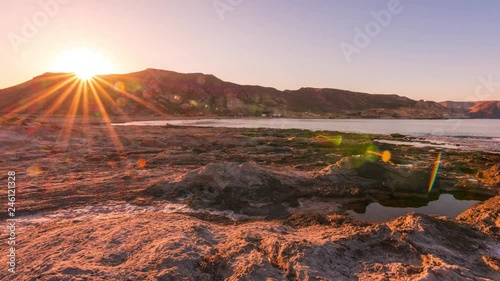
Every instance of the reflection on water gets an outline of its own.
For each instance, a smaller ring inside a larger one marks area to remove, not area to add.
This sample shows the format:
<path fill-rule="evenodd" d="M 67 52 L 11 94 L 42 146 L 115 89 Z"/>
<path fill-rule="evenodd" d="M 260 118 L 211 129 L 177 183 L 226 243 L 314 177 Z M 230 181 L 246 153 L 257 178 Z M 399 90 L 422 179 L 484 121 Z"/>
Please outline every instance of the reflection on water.
<path fill-rule="evenodd" d="M 454 218 L 473 205 L 482 201 L 476 200 L 459 200 L 450 194 L 441 194 L 438 200 L 430 202 L 427 206 L 419 207 L 415 208 L 389 207 L 384 206 L 379 203 L 372 203 L 367 206 L 365 213 L 358 213 L 354 211 L 347 211 L 351 216 L 358 220 L 370 222 L 384 222 L 407 214 L 413 212 L 424 214 L 433 214 L 446 216 L 452 218 Z"/>

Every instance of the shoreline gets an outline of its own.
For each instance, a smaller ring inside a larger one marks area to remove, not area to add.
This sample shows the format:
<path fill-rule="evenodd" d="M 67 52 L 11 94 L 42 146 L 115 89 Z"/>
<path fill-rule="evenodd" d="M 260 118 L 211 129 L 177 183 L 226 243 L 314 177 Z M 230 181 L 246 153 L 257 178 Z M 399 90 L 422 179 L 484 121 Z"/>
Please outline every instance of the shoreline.
<path fill-rule="evenodd" d="M 17 171 L 20 197 L 16 204 L 18 216 L 32 215 L 32 219 L 19 220 L 17 239 L 25 244 L 19 248 L 19 256 L 39 255 L 38 259 L 18 268 L 20 275 L 27 278 L 42 275 L 71 280 L 72 272 L 90 278 L 118 278 L 119 274 L 132 273 L 136 279 L 154 278 L 164 271 L 155 264 L 175 265 L 204 281 L 216 275 L 238 278 L 234 272 L 244 272 L 244 279 L 259 280 L 263 268 L 278 280 L 288 274 L 286 268 L 294 267 L 294 273 L 336 280 L 338 271 L 349 277 L 369 276 L 382 263 L 398 272 L 412 266 L 415 270 L 397 274 L 410 279 L 421 278 L 445 268 L 451 274 L 467 271 L 470 275 L 497 279 L 498 256 L 488 248 L 498 244 L 494 215 L 500 211 L 500 188 L 494 164 L 500 162 L 500 155 L 435 148 L 408 147 L 373 142 L 379 135 L 286 129 L 218 128 L 175 126 L 113 126 L 77 123 L 70 127 L 59 120 L 42 122 L 28 121 L 24 124 L 2 123 L 1 145 L 5 156 L 0 162 L 2 168 Z M 473 200 L 477 194 L 487 195 L 490 199 L 468 209 L 456 218 L 411 213 L 379 223 L 357 221 L 348 215 L 348 210 L 365 209 L 372 202 L 383 202 L 396 206 L 425 205 L 441 193 L 461 192 L 461 200 Z M 443 155 L 438 178 L 432 191 L 428 192 L 429 174 L 440 151 Z M 391 160 L 386 163 L 370 151 L 387 151 L 391 151 Z M 442 241 L 460 241 L 476 249 L 474 253 L 467 252 L 463 246 Z M 448 262 L 431 267 L 422 256 Z M 232 221 L 225 214 L 247 215 L 240 221 Z M 178 269 L 172 278 L 188 278 Z M 275 251 L 275 246 L 287 252 L 286 257 Z M 493 217 L 485 221 L 478 221 L 477 217 Z M 345 255 L 353 257 L 355 261 L 348 263 Z M 327 252 L 332 262 L 323 259 Z M 71 268 L 64 261 L 73 261 Z M 391 261 L 397 254 L 397 264 Z M 252 264 L 261 270 L 254 272 Z M 359 272 L 352 276 L 353 267 Z M 447 260 L 451 253 L 455 259 Z M 366 267 L 358 267 L 361 261 Z"/>
<path fill-rule="evenodd" d="M 236 151 L 234 156 L 228 155 L 228 160 L 234 157 L 241 163 L 258 160 L 257 165 L 263 160 L 265 166 L 276 165 L 290 168 L 294 165 L 303 166 L 311 166 L 304 171 L 314 174 L 345 157 L 349 158 L 353 161 L 358 161 L 353 156 L 359 154 L 364 155 L 368 143 L 378 146 L 380 150 L 389 149 L 395 157 L 390 160 L 395 161 L 394 167 L 401 169 L 409 165 L 416 169 L 421 165 L 422 159 L 428 159 L 439 150 L 462 162 L 464 157 L 477 157 L 477 150 L 465 150 L 463 145 L 458 149 L 446 147 L 439 147 L 439 143 L 428 141 L 417 147 L 413 143 L 419 143 L 419 139 L 398 135 L 391 135 L 347 133 L 328 131 L 315 131 L 299 129 L 244 128 L 209 127 L 187 126 L 141 126 L 137 127 L 113 126 L 119 141 L 124 145 L 121 152 L 113 143 L 109 129 L 104 125 L 91 124 L 89 129 L 85 124 L 76 123 L 69 134 L 71 144 L 50 141 L 55 139 L 48 130 L 47 134 L 41 129 L 36 133 L 40 134 L 33 143 L 43 143 L 46 147 L 42 152 L 29 152 L 32 148 L 28 148 L 23 157 L 23 152 L 16 152 L 16 159 L 30 159 L 30 154 L 42 157 L 52 158 L 49 151 L 54 151 L 55 156 L 62 154 L 72 154 L 72 147 L 77 143 L 88 143 L 77 150 L 86 150 L 86 153 L 77 153 L 74 157 L 92 158 L 92 151 L 100 151 L 100 157 L 115 159 L 137 155 L 152 157 L 156 154 L 169 153 L 168 143 L 176 143 L 187 152 L 193 150 L 200 145 L 204 148 L 196 153 L 210 157 L 219 150 L 228 147 Z M 59 134 L 65 130 L 62 123 L 48 121 L 48 123 L 38 125 Z M 108 138 L 108 143 L 99 148 L 87 140 L 86 134 L 92 135 L 92 131 L 101 136 L 99 141 L 102 145 Z M 498 153 L 482 151 L 483 154 L 493 159 L 490 163 L 499 163 Z M 341 136 L 343 143 L 337 145 L 334 140 L 324 139 L 323 134 L 335 136 Z M 196 143 L 197 134 L 201 137 L 212 139 L 208 142 Z M 283 160 L 278 164 L 274 163 L 273 155 L 283 155 Z M 374 162 L 372 169 L 386 169 L 390 166 L 378 164 Z M 138 132 L 142 131 L 146 135 L 136 136 L 127 134 L 130 130 Z M 477 175 L 469 174 L 458 174 L 452 177 L 465 176 L 475 180 Z M 245 151 L 256 153 L 253 160 L 244 156 Z M 306 162 L 287 163 L 287 159 L 302 159 Z M 159 132 L 174 132 L 172 136 L 159 136 Z M 488 167 L 483 165 L 475 167 L 468 167 L 474 171 Z M 195 168 L 201 166 L 194 161 L 191 165 Z M 57 165 L 57 159 L 53 158 L 51 165 Z M 433 161 L 425 160 L 426 166 L 430 165 Z M 178 140 L 186 139 L 189 135 L 188 141 L 182 143 Z M 23 131 L 22 127 L 13 129 L 19 132 Z M 26 130 L 34 127 L 31 125 L 25 125 Z M 11 146 L 15 146 L 15 142 L 6 142 Z M 223 159 L 214 161 L 213 157 L 211 162 L 227 161 Z M 398 154 L 410 155 L 402 158 Z M 107 152 L 103 151 L 104 147 L 109 147 Z M 317 159 L 309 157 L 315 154 Z M 52 140 L 43 141 L 44 137 Z M 230 139 L 224 139 L 225 134 Z M 244 141 L 240 144 L 235 144 L 239 141 Z M 319 160 L 317 165 L 313 160 Z M 34 144 L 33 149 L 39 144 Z M 280 137 L 288 135 L 287 138 Z M 451 167 L 447 170 L 453 171 Z M 298 154 L 297 150 L 302 151 Z"/>
<path fill-rule="evenodd" d="M 259 120 L 264 119 L 268 120 L 291 119 L 316 120 L 403 120 L 411 120 L 415 121 L 422 120 L 500 120 L 497 118 L 346 118 L 330 118 L 326 116 L 298 117 L 300 116 L 278 117 L 243 116 L 223 116 L 219 115 L 209 116 L 197 116 L 175 115 L 162 115 L 164 116 L 156 115 L 110 115 L 111 122 L 124 122 L 147 121 L 178 120 L 194 120 L 201 119 L 199 120 L 214 119 L 254 119 Z M 16 114 L 15 117 L 26 118 L 37 118 L 43 116 L 42 114 Z M 67 117 L 64 115 L 50 114 L 52 115 L 46 119 L 50 121 L 56 121 Z M 103 121 L 102 117 L 89 116 L 89 117 L 92 122 Z M 84 119 L 84 116 L 75 116 L 76 120 Z M 8 114 L 7 112 L 2 114 Z"/>

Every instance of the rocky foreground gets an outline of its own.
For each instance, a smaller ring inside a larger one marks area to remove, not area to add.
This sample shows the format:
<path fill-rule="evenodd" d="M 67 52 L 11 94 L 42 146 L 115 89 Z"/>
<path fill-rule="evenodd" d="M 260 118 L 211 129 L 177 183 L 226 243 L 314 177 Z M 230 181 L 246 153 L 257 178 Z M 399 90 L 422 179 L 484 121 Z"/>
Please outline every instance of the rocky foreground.
<path fill-rule="evenodd" d="M 16 170 L 17 189 L 16 214 L 19 219 L 16 230 L 16 275 L 6 272 L 7 255 L 1 254 L 0 263 L 6 267 L 0 271 L 1 280 L 500 280 L 500 179 L 498 154 L 397 146 L 374 142 L 377 138 L 398 139 L 404 136 L 376 136 L 295 130 L 206 128 L 182 127 L 110 127 L 100 124 L 74 124 L 19 120 L 15 122 L 3 122 L 0 141 L 3 156 L 0 160 L 1 174 Z M 492 198 L 467 210 L 456 218 L 410 214 L 387 222 L 371 223 L 357 221 L 348 216 L 347 209 L 365 209 L 370 202 L 381 202 L 394 206 L 425 205 L 443 191 L 462 198 Z M 439 151 L 442 155 L 441 169 L 434 188 L 428 193 L 429 174 Z M 393 157 L 386 164 L 375 153 L 390 151 Z M 7 239 L 8 234 L 4 228 L 1 239 Z"/>

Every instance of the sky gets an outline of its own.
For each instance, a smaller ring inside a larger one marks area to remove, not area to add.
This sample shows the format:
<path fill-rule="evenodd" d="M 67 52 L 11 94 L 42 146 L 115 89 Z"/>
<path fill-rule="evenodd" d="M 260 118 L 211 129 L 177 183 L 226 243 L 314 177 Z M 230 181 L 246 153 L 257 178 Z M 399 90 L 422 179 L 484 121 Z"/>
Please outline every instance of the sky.
<path fill-rule="evenodd" d="M 334 88 L 381 94 L 398 94 L 412 98 L 438 101 L 451 100 L 500 100 L 500 1 L 492 0 L 473 1 L 463 0 L 307 0 L 117 0 L 0 0 L 2 12 L 0 19 L 0 88 L 6 88 L 26 81 L 42 73 L 60 71 L 60 61 L 68 61 L 63 55 L 70 50 L 85 48 L 105 59 L 108 67 L 102 67 L 102 72 L 127 73 L 153 68 L 184 72 L 200 72 L 215 75 L 223 80 L 246 85 L 259 85 L 291 90 L 303 87 Z"/>

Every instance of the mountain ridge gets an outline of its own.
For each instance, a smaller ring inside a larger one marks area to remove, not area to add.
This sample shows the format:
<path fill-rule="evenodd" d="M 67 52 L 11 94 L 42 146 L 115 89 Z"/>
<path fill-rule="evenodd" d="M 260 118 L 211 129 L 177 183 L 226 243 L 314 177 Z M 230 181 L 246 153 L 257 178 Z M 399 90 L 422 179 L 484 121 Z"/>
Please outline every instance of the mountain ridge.
<path fill-rule="evenodd" d="M 451 102 L 438 103 L 431 101 L 416 100 L 394 94 L 373 94 L 330 88 L 303 87 L 296 90 L 279 90 L 275 88 L 256 85 L 243 85 L 224 81 L 212 74 L 196 73 L 185 73 L 150 68 L 141 71 L 124 74 L 115 74 L 99 75 L 93 78 L 92 83 L 80 82 L 73 74 L 48 72 L 15 86 L 0 90 L 0 113 L 67 114 L 71 111 L 77 115 L 92 113 L 98 115 L 104 112 L 111 116 L 128 115 L 132 116 L 147 115 L 187 116 L 211 117 L 215 116 L 238 117 L 256 116 L 260 117 L 269 115 L 298 118 L 384 118 L 419 119 L 468 118 L 500 118 L 498 114 L 499 103 L 485 107 L 451 106 Z"/>
<path fill-rule="evenodd" d="M 465 114 L 471 118 L 481 118 L 496 119 L 500 119 L 500 101 L 490 100 L 488 101 L 476 101 L 462 102 L 450 101 L 440 102 L 440 104 L 452 110 L 453 113 L 460 114 Z"/>

